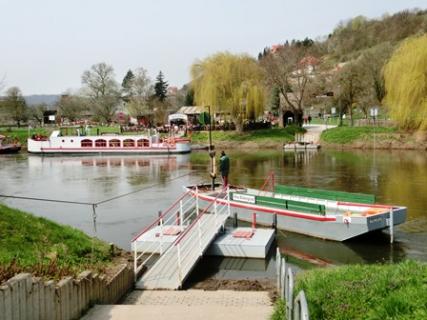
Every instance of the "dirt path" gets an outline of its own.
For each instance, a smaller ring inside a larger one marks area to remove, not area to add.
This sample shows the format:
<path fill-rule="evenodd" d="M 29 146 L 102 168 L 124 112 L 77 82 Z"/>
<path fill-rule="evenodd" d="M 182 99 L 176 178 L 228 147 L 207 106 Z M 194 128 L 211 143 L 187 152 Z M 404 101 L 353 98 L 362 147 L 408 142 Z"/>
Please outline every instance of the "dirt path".
<path fill-rule="evenodd" d="M 304 128 L 308 131 L 304 134 L 304 142 L 308 142 L 319 143 L 321 134 L 324 130 L 336 127 L 336 125 L 304 125 L 303 128 Z"/>

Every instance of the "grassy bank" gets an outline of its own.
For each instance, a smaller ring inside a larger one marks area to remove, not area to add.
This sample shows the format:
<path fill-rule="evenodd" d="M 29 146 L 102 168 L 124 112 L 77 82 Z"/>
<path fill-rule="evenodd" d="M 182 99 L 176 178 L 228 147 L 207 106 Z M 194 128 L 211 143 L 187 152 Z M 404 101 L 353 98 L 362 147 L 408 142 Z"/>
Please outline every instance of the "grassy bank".
<path fill-rule="evenodd" d="M 390 127 L 348 127 L 344 126 L 330 129 L 323 131 L 321 137 L 321 142 L 322 146 L 338 147 L 343 148 L 372 149 L 408 149 L 427 150 L 427 132 L 404 132 L 400 131 L 396 128 Z"/>
<path fill-rule="evenodd" d="M 0 126 L 0 135 L 3 135 L 7 137 L 12 140 L 18 140 L 20 144 L 26 146 L 27 144 L 27 138 L 32 135 L 35 134 L 48 135 L 50 131 L 44 128 L 36 128 L 28 130 L 28 128 L 1 128 Z"/>
<path fill-rule="evenodd" d="M 19 272 L 29 272 L 35 275 L 56 278 L 66 275 L 74 275 L 86 269 L 102 270 L 110 264 L 109 244 L 91 238 L 82 232 L 69 226 L 63 226 L 43 218 L 32 215 L 0 204 L 0 283 L 4 280 Z"/>
<path fill-rule="evenodd" d="M 396 264 L 374 265 L 355 265 L 323 269 L 315 269 L 299 274 L 296 283 L 295 293 L 304 290 L 308 301 L 310 315 L 310 319 L 419 319 L 427 319 L 427 264 L 413 261 L 407 261 Z M 284 312 L 283 307 L 283 302 L 278 302 L 272 319 L 280 319 Z"/>
<path fill-rule="evenodd" d="M 384 127 L 349 127 L 343 126 L 325 130 L 321 135 L 321 140 L 326 143 L 343 144 L 349 144 L 355 142 L 359 140 L 373 140 L 375 134 L 377 138 L 381 138 L 385 134 L 389 134 L 394 133 L 398 130 L 396 128 Z"/>
<path fill-rule="evenodd" d="M 241 132 L 241 133 L 234 131 L 213 131 L 212 133 L 213 145 L 219 145 L 247 143 L 247 142 L 257 144 L 261 146 L 279 145 L 281 147 L 283 143 L 293 141 L 296 133 L 303 133 L 306 131 L 299 127 L 293 126 L 283 128 L 278 128 L 258 130 Z M 193 132 L 191 138 L 193 143 L 208 144 L 208 131 L 203 131 L 201 132 Z"/>

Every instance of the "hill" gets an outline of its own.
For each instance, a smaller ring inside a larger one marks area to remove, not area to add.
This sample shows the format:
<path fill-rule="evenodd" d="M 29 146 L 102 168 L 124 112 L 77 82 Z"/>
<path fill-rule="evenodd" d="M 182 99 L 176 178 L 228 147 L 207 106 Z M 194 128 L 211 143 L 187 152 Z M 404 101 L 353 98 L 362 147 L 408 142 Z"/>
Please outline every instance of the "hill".
<path fill-rule="evenodd" d="M 44 104 L 48 106 L 55 106 L 59 100 L 61 96 L 59 95 L 27 95 L 29 96 L 24 96 L 24 98 L 28 106 L 33 106 L 41 104 Z"/>

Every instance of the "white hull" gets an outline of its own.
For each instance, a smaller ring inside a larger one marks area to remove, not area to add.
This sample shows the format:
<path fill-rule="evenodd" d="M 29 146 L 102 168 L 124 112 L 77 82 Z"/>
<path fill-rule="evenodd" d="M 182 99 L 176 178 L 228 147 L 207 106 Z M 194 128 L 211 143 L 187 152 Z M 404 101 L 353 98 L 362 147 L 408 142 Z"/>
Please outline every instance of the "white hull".
<path fill-rule="evenodd" d="M 318 204 L 320 200 L 327 207 L 327 211 L 325 215 L 314 214 L 281 209 L 260 205 L 254 203 L 230 200 L 230 204 L 233 211 L 238 213 L 239 219 L 246 221 L 252 221 L 252 213 L 256 213 L 257 224 L 272 225 L 273 221 L 273 215 L 277 214 L 277 228 L 314 237 L 337 241 L 343 241 L 377 230 L 389 228 L 390 224 L 390 209 L 393 213 L 393 225 L 397 225 L 403 223 L 406 219 L 406 207 L 393 207 L 378 205 L 374 205 L 370 206 L 362 204 L 342 204 L 332 201 L 328 201 L 311 198 L 303 198 L 305 202 Z M 209 202 L 215 201 L 215 193 L 207 192 L 199 192 L 199 199 Z M 367 216 L 360 214 L 370 208 L 384 208 L 381 212 Z M 247 189 L 248 194 L 255 194 L 260 191 L 252 189 Z M 263 196 L 274 196 L 273 193 L 262 191 Z M 344 214 L 350 211 L 354 213 L 350 216 Z M 285 197 L 292 199 L 292 196 L 281 195 Z M 227 200 L 216 200 L 221 203 Z M 300 196 L 298 200 L 302 200 Z"/>
<path fill-rule="evenodd" d="M 41 140 L 36 138 L 32 138 L 28 139 L 28 152 L 39 154 L 181 154 L 191 152 L 191 146 L 189 141 L 177 140 L 179 141 L 171 140 L 160 142 L 158 136 L 142 136 L 144 135 L 126 136 L 113 135 L 105 136 L 59 136 L 59 131 L 54 131 L 48 139 Z"/>

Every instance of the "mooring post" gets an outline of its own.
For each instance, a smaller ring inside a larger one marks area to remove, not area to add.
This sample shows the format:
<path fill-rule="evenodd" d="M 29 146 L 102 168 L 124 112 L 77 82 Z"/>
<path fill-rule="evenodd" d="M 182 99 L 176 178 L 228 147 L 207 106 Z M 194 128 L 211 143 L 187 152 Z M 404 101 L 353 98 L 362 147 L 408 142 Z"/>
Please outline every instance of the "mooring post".
<path fill-rule="evenodd" d="M 158 224 L 160 227 L 160 220 L 162 215 L 162 211 L 159 210 L 158 213 L 158 217 L 159 219 Z"/>
<path fill-rule="evenodd" d="M 252 229 L 254 229 L 255 231 L 256 227 L 256 214 L 254 211 L 252 214 Z"/>
<path fill-rule="evenodd" d="M 238 216 L 237 212 L 234 212 L 233 215 L 233 228 L 237 228 L 238 226 Z"/>
<path fill-rule="evenodd" d="M 389 215 L 390 215 L 389 219 L 390 227 L 389 225 L 390 231 L 390 243 L 392 244 L 394 241 L 394 220 L 393 213 L 393 209 L 391 206 L 390 211 Z"/>
<path fill-rule="evenodd" d="M 276 278 L 277 276 L 276 282 L 277 288 L 277 292 L 280 293 L 280 284 L 281 266 L 281 256 L 279 247 L 277 247 L 276 252 Z"/>
<path fill-rule="evenodd" d="M 277 232 L 277 213 L 274 213 L 273 216 L 273 221 L 272 226 L 275 231 L 276 234 Z"/>

